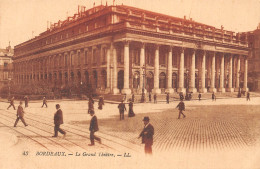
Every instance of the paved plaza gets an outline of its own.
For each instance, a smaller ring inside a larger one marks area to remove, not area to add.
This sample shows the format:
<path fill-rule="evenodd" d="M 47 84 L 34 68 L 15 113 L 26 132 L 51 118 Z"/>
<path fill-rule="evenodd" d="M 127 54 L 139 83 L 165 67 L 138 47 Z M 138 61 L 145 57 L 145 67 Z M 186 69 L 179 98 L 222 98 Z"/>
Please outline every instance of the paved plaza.
<path fill-rule="evenodd" d="M 132 158 L 121 160 L 119 162 L 136 163 L 141 167 L 155 168 L 164 166 L 164 169 L 170 163 L 182 168 L 256 168 L 260 166 L 257 160 L 260 156 L 260 97 L 255 97 L 248 101 L 244 98 L 232 98 L 220 99 L 213 101 L 209 99 L 200 101 L 196 100 L 190 101 L 185 101 L 186 107 L 185 114 L 186 118 L 177 119 L 178 115 L 178 111 L 176 107 L 179 101 L 175 100 L 167 104 L 164 100 L 157 103 L 134 104 L 135 117 L 128 118 L 125 112 L 125 120 L 120 121 L 117 104 L 105 103 L 103 110 L 98 110 L 96 101 L 94 106 L 96 111 L 100 131 L 95 134 L 102 138 L 102 144 L 96 143 L 95 146 L 89 147 L 89 129 L 90 116 L 87 112 L 88 105 L 88 101 L 80 100 L 75 101 L 67 100 L 57 100 L 48 102 L 48 108 L 41 108 L 42 101 L 31 101 L 28 108 L 25 108 L 25 119 L 29 126 L 25 128 L 20 121 L 15 129 L 13 125 L 16 118 L 16 111 L 11 108 L 7 111 L 8 103 L 4 101 L 0 102 L 0 127 L 1 139 L 0 137 L 2 159 L 12 154 L 13 158 L 20 158 L 36 160 L 37 158 L 35 154 L 39 151 L 62 152 L 66 152 L 67 156 L 71 156 L 68 161 L 72 159 L 76 161 L 84 157 L 75 157 L 76 153 L 88 152 L 90 156 L 94 154 L 97 156 L 115 156 L 113 161 L 116 166 L 119 158 L 129 153 Z M 138 136 L 143 127 L 142 120 L 144 116 L 150 116 L 150 123 L 155 127 L 155 132 L 153 150 L 153 157 L 143 158 L 142 162 L 134 160 L 144 155 L 144 149 Z M 53 132 L 53 116 L 55 112 L 55 104 L 60 103 L 64 116 L 64 124 L 60 127 L 68 132 L 64 140 L 60 134 L 58 138 L 52 138 Z M 89 157 L 88 159 L 98 162 L 99 158 Z M 43 159 L 50 163 L 52 160 L 47 157 Z M 27 157 L 23 155 L 24 151 L 30 153 Z M 0 164 L 1 169 L 5 167 L 5 164 Z M 111 158 L 108 157 L 102 160 L 108 160 Z M 14 103 L 18 106 L 18 100 Z M 148 161 L 149 165 L 143 163 Z"/>

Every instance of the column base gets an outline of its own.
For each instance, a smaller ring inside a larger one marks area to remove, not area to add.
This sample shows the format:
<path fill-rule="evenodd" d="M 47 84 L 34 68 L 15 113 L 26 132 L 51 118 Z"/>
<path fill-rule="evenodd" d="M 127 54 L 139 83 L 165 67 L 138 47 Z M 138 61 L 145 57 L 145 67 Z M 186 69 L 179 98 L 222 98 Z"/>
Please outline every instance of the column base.
<path fill-rule="evenodd" d="M 174 89 L 173 88 L 169 88 L 165 90 L 165 93 L 169 93 L 170 94 L 174 93 Z"/>
<path fill-rule="evenodd" d="M 209 88 L 209 92 L 213 92 L 216 93 L 217 91 L 217 89 L 215 88 Z"/>
<path fill-rule="evenodd" d="M 142 94 L 142 89 L 138 89 L 138 94 Z M 147 92 L 147 90 L 145 88 L 144 91 L 145 95 Z"/>
<path fill-rule="evenodd" d="M 105 90 L 105 94 L 107 94 L 111 92 L 111 88 L 106 88 Z"/>
<path fill-rule="evenodd" d="M 207 88 L 200 88 L 199 91 L 201 93 L 207 93 Z"/>
<path fill-rule="evenodd" d="M 242 91 L 247 92 L 249 91 L 249 88 L 243 88 Z"/>
<path fill-rule="evenodd" d="M 225 88 L 218 88 L 218 92 L 225 93 Z"/>
<path fill-rule="evenodd" d="M 112 90 L 112 94 L 118 94 L 119 93 L 119 89 L 117 88 L 113 88 Z"/>
<path fill-rule="evenodd" d="M 127 94 L 128 95 L 132 93 L 131 90 L 132 89 L 127 88 L 122 90 L 122 94 Z"/>
<path fill-rule="evenodd" d="M 177 92 L 179 93 L 183 92 L 181 93 L 186 94 L 186 88 L 179 88 L 178 87 Z"/>
<path fill-rule="evenodd" d="M 234 91 L 237 92 L 241 91 L 241 88 L 235 88 Z"/>
<path fill-rule="evenodd" d="M 188 90 L 188 91 L 193 93 L 197 93 L 197 89 L 193 87 L 191 89 L 191 86 Z"/>
<path fill-rule="evenodd" d="M 226 91 L 229 92 L 234 92 L 234 88 L 227 88 Z"/>
<path fill-rule="evenodd" d="M 161 89 L 157 88 L 158 89 L 152 89 L 152 93 L 157 94 L 161 94 Z"/>

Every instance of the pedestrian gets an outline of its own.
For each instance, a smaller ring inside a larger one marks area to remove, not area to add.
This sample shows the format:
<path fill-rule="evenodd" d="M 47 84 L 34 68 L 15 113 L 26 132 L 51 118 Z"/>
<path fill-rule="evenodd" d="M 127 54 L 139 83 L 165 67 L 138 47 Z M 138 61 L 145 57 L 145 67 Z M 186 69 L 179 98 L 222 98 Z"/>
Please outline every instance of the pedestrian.
<path fill-rule="evenodd" d="M 144 150 L 145 154 L 149 154 L 148 155 L 152 154 L 153 137 L 154 133 L 154 127 L 148 122 L 150 121 L 149 117 L 145 116 L 143 120 L 144 124 L 144 128 L 142 132 L 140 134 L 138 138 L 142 137 L 142 144 L 145 144 Z"/>
<path fill-rule="evenodd" d="M 158 95 L 154 94 L 154 103 L 157 103 L 157 96 Z"/>
<path fill-rule="evenodd" d="M 168 105 L 169 103 L 169 98 L 170 100 L 169 93 L 167 93 L 166 96 L 166 101 Z"/>
<path fill-rule="evenodd" d="M 149 92 L 149 101 L 150 103 L 152 99 L 151 92 Z"/>
<path fill-rule="evenodd" d="M 14 98 L 13 96 L 10 100 L 10 104 L 8 108 L 7 107 L 7 111 L 11 106 L 15 109 L 13 110 L 16 110 L 14 104 Z"/>
<path fill-rule="evenodd" d="M 94 140 L 97 140 L 101 145 L 101 139 L 98 137 L 94 135 L 96 131 L 97 132 L 99 130 L 98 125 L 97 118 L 95 114 L 94 110 L 90 110 L 90 114 L 92 117 L 90 123 L 89 132 L 90 130 L 90 138 L 91 144 L 87 144 L 90 146 L 94 146 L 95 145 Z"/>
<path fill-rule="evenodd" d="M 55 114 L 54 115 L 54 126 L 55 124 L 54 129 L 54 136 L 51 137 L 56 137 L 58 136 L 58 132 L 61 132 L 59 133 L 63 134 L 63 138 L 65 138 L 66 134 L 66 132 L 60 128 L 60 125 L 63 124 L 63 113 L 61 109 L 60 110 L 60 105 L 58 104 L 56 104 L 56 108 L 57 110 Z"/>
<path fill-rule="evenodd" d="M 124 111 L 127 111 L 124 103 L 124 101 L 123 99 L 119 105 L 118 105 L 120 116 L 120 120 L 124 120 Z"/>
<path fill-rule="evenodd" d="M 201 94 L 200 92 L 198 96 L 200 102 L 201 99 Z"/>
<path fill-rule="evenodd" d="M 90 98 L 89 96 L 88 107 L 88 113 L 90 113 L 90 110 L 94 110 L 94 101 L 91 96 Z"/>
<path fill-rule="evenodd" d="M 25 107 L 29 107 L 28 106 L 29 99 L 28 96 L 25 96 L 24 99 L 25 103 Z"/>
<path fill-rule="evenodd" d="M 180 119 L 180 117 L 182 114 L 184 119 L 186 117 L 183 112 L 184 110 L 185 112 L 185 105 L 182 99 L 179 104 L 178 104 L 176 108 L 179 108 L 179 114 L 178 119 Z"/>
<path fill-rule="evenodd" d="M 128 117 L 134 117 L 135 115 L 135 114 L 133 110 L 133 104 L 132 100 L 130 100 L 129 105 Z"/>
<path fill-rule="evenodd" d="M 20 105 L 18 106 L 17 113 L 17 118 L 14 124 L 14 126 L 15 128 L 19 120 L 21 120 L 25 127 L 29 125 L 27 124 L 26 123 L 24 119 L 24 111 L 22 106 L 23 102 L 21 101 L 20 100 Z"/>
<path fill-rule="evenodd" d="M 179 94 L 180 100 L 183 100 L 184 98 L 183 93 L 181 91 Z"/>
<path fill-rule="evenodd" d="M 102 110 L 104 104 L 104 100 L 102 96 L 100 96 L 98 104 L 98 109 Z"/>
<path fill-rule="evenodd" d="M 215 95 L 213 91 L 212 96 L 212 101 L 216 100 L 215 99 Z"/>
<path fill-rule="evenodd" d="M 247 101 L 250 101 L 250 94 L 251 93 L 247 92 Z"/>
<path fill-rule="evenodd" d="M 43 103 L 42 107 L 45 105 L 47 109 L 47 101 L 45 97 L 43 97 Z"/>
<path fill-rule="evenodd" d="M 132 94 L 132 102 L 135 102 L 135 96 L 136 95 Z"/>

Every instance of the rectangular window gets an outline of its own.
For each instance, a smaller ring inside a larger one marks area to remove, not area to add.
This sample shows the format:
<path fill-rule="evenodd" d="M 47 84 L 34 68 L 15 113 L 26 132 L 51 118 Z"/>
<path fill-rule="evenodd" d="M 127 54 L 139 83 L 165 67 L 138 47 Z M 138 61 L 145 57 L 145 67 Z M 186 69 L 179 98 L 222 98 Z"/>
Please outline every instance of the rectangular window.
<path fill-rule="evenodd" d="M 93 49 L 92 59 L 92 63 L 97 63 L 97 55 L 96 57 L 97 53 L 97 50 L 95 49 Z"/>

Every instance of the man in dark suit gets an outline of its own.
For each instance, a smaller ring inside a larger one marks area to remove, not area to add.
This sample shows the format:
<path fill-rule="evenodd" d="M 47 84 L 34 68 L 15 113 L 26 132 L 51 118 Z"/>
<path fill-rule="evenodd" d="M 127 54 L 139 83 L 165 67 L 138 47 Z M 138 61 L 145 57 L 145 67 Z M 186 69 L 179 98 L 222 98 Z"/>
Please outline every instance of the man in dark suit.
<path fill-rule="evenodd" d="M 157 103 L 157 96 L 158 95 L 154 94 L 154 103 Z"/>
<path fill-rule="evenodd" d="M 43 97 L 43 103 L 42 107 L 45 105 L 47 109 L 47 101 L 45 97 Z"/>
<path fill-rule="evenodd" d="M 201 95 L 202 96 L 200 92 L 198 96 L 200 102 L 201 99 Z"/>
<path fill-rule="evenodd" d="M 169 101 L 170 97 L 168 92 L 166 95 L 166 103 L 169 104 Z"/>
<path fill-rule="evenodd" d="M 150 103 L 152 99 L 151 92 L 149 92 L 149 101 Z"/>
<path fill-rule="evenodd" d="M 28 106 L 29 99 L 28 96 L 25 96 L 24 99 L 25 103 L 25 107 L 29 107 Z"/>
<path fill-rule="evenodd" d="M 140 133 L 139 138 L 142 137 L 142 144 L 145 144 L 145 149 L 144 147 L 145 154 L 152 154 L 153 137 L 154 133 L 154 127 L 148 122 L 150 121 L 149 117 L 144 117 L 143 121 L 144 123 L 144 128 L 142 132 Z"/>
<path fill-rule="evenodd" d="M 98 125 L 97 118 L 95 114 L 94 110 L 90 110 L 90 114 L 92 117 L 90 123 L 89 132 L 90 130 L 90 138 L 91 144 L 88 145 L 91 146 L 95 145 L 94 140 L 94 139 L 97 140 L 101 145 L 101 139 L 93 134 L 99 130 Z"/>
<path fill-rule="evenodd" d="M 28 126 L 25 121 L 23 117 L 24 117 L 24 113 L 22 105 L 23 103 L 24 102 L 20 101 L 20 105 L 18 106 L 17 113 L 17 118 L 14 125 L 15 128 L 19 120 L 21 120 L 25 127 Z"/>
<path fill-rule="evenodd" d="M 14 104 L 14 97 L 12 97 L 10 101 L 10 104 L 8 108 L 7 107 L 7 111 L 11 106 L 15 109 L 13 110 L 16 110 Z"/>
<path fill-rule="evenodd" d="M 126 108 L 124 102 L 123 104 L 124 100 L 122 100 L 120 104 L 118 106 L 119 111 L 120 115 L 120 120 L 124 120 L 124 111 L 126 111 Z"/>
<path fill-rule="evenodd" d="M 61 108 L 60 110 L 60 105 L 58 104 L 56 104 L 56 108 L 57 110 L 54 116 L 54 125 L 55 123 L 54 132 L 55 132 L 54 136 L 51 137 L 56 137 L 58 136 L 58 132 L 62 133 L 64 136 L 63 135 L 64 139 L 66 135 L 66 132 L 60 128 L 60 125 L 63 124 L 63 114 Z"/>
<path fill-rule="evenodd" d="M 247 92 L 247 102 L 249 100 L 250 102 L 250 94 L 251 93 Z"/>
<path fill-rule="evenodd" d="M 176 108 L 179 108 L 179 114 L 178 119 L 180 119 L 180 115 L 182 114 L 184 119 L 186 117 L 183 112 L 184 110 L 185 112 L 185 105 L 183 101 L 183 99 L 181 99 L 181 101 L 177 106 Z"/>

